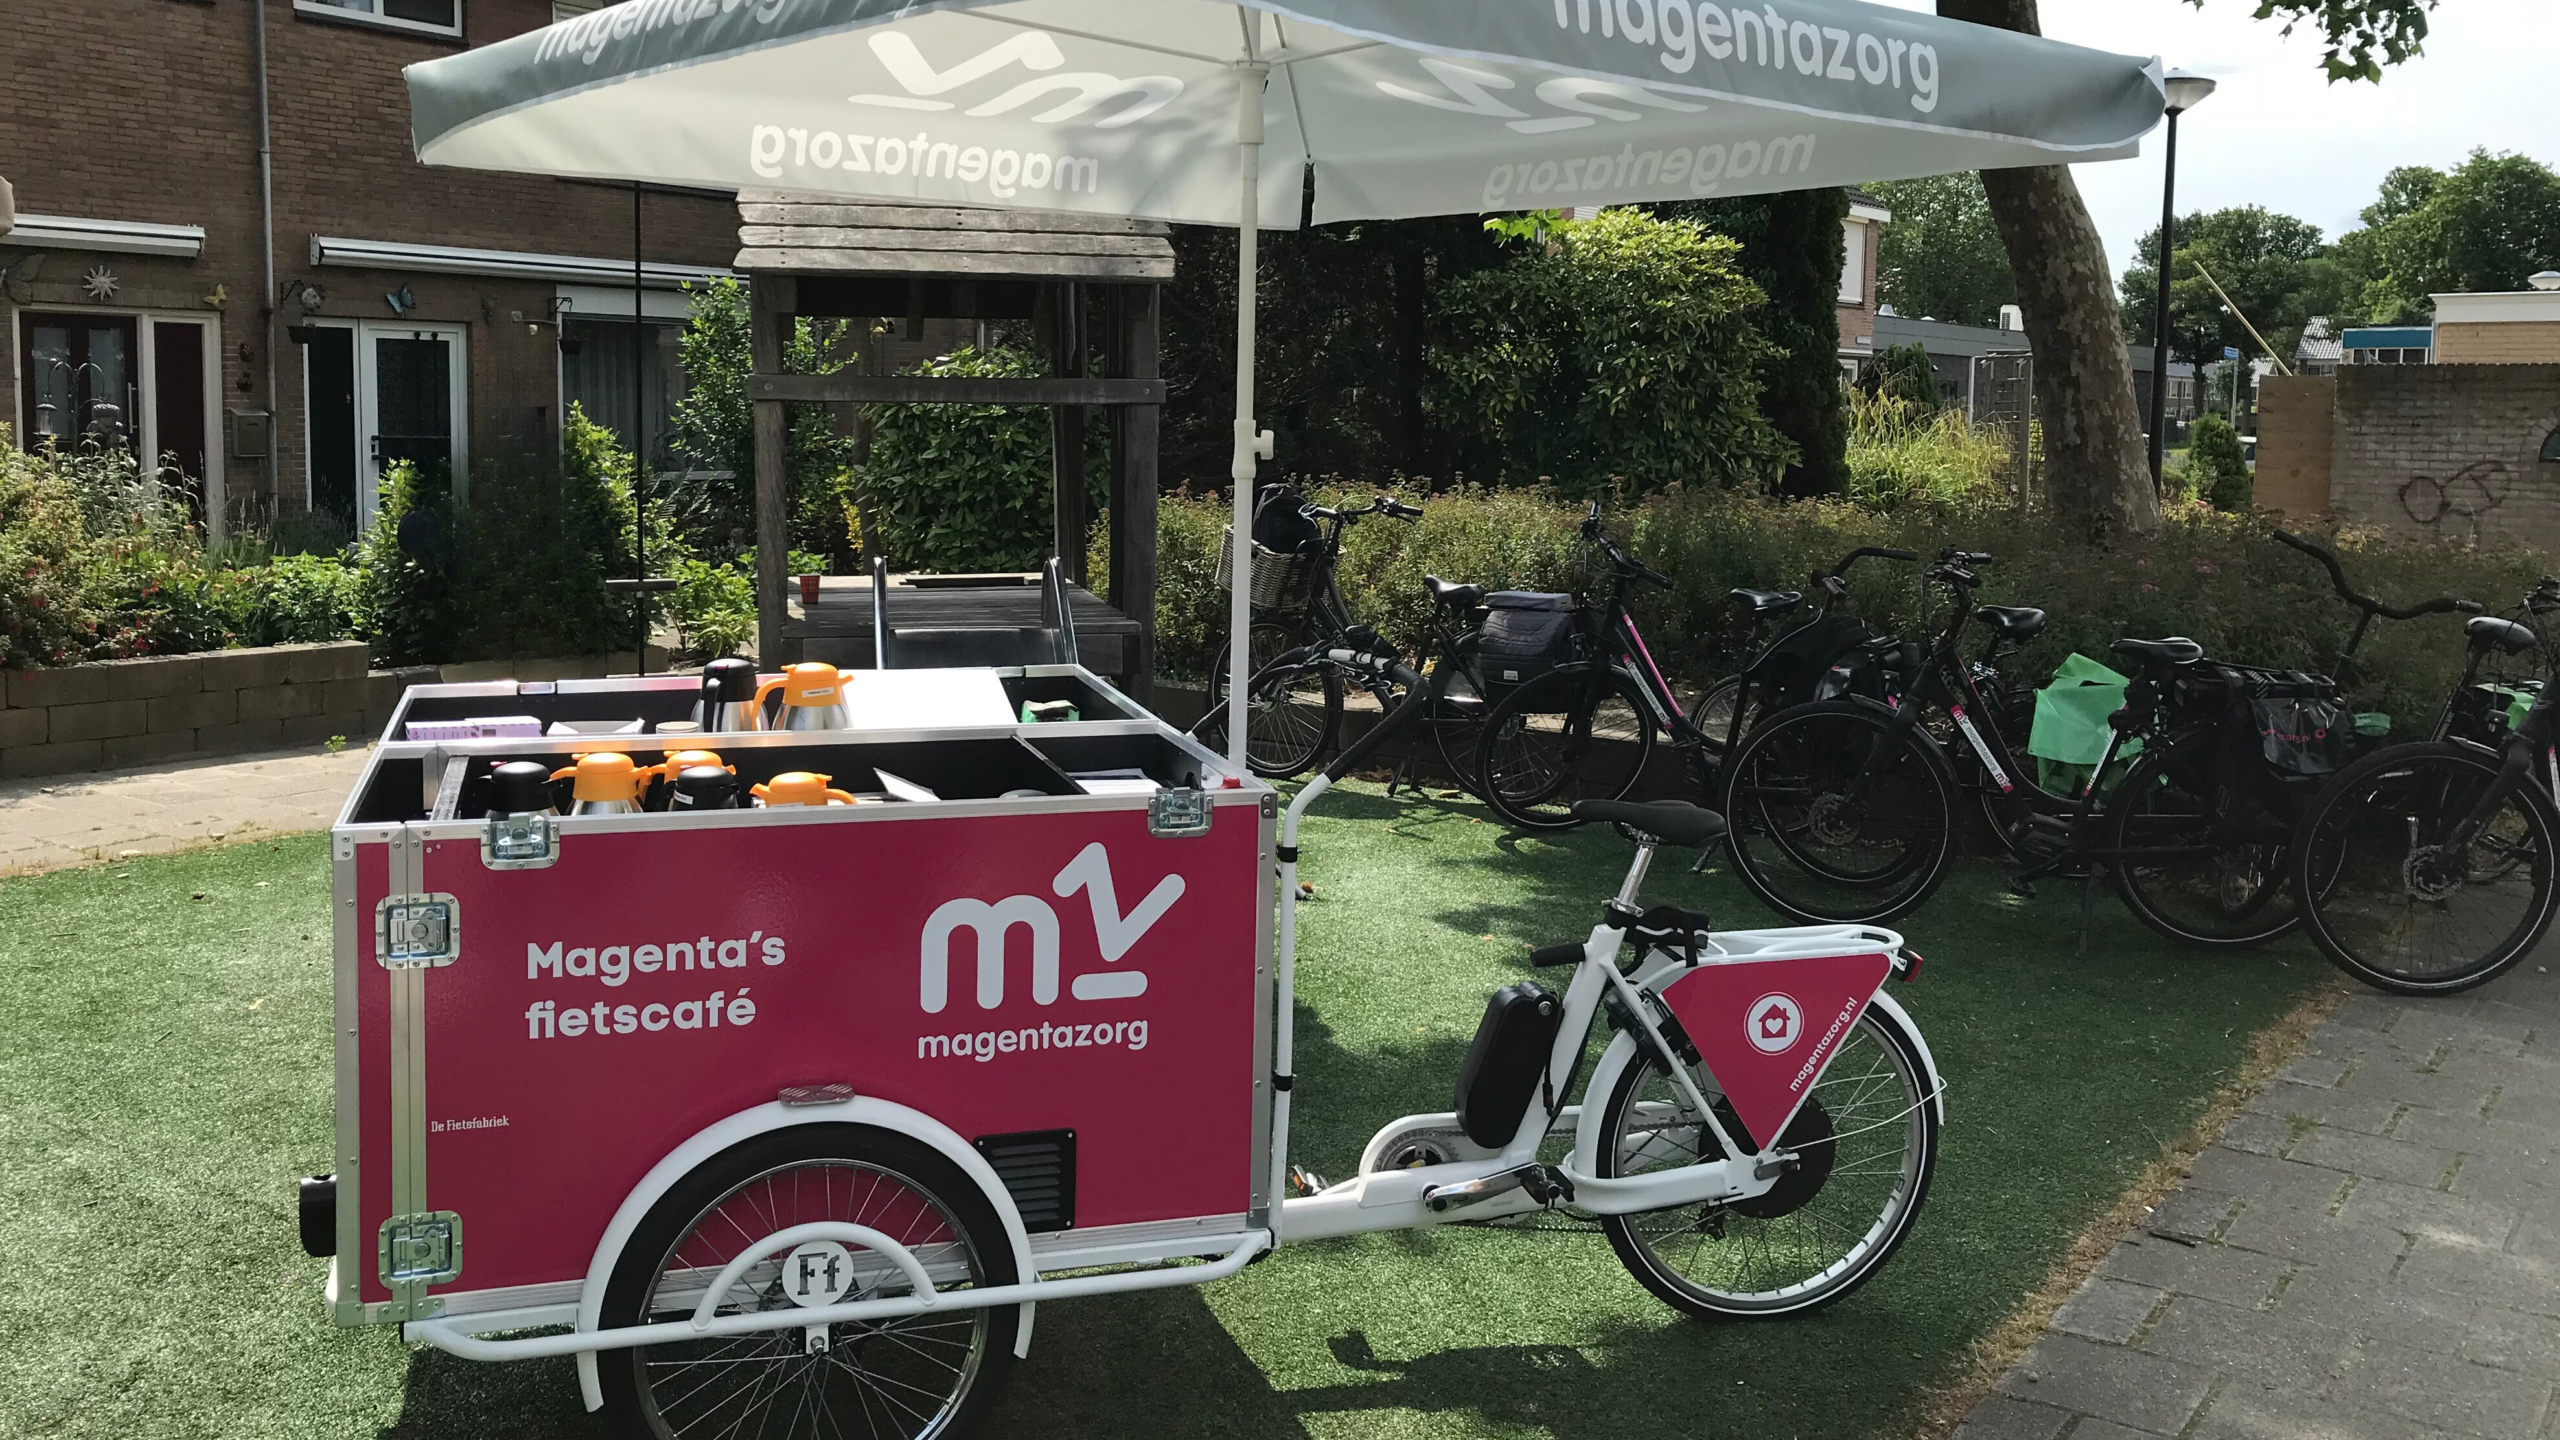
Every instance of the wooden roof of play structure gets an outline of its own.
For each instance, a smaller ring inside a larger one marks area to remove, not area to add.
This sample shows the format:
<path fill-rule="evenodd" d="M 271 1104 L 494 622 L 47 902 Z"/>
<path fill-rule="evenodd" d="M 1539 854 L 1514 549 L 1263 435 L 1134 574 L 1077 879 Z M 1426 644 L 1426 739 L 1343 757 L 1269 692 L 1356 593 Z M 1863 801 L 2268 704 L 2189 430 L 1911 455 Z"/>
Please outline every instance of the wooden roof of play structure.
<path fill-rule="evenodd" d="M 1049 406 L 1054 456 L 1052 548 L 1070 580 L 1083 585 L 1089 512 L 1082 463 L 1086 410 L 1099 409 L 1111 441 L 1109 604 L 1137 626 L 1118 673 L 1141 704 L 1147 702 L 1153 665 L 1158 425 L 1166 387 L 1158 372 L 1161 285 L 1173 278 L 1175 262 L 1168 227 L 1156 222 L 1076 215 L 839 203 L 770 192 L 745 192 L 739 197 L 741 247 L 733 266 L 749 280 L 754 368 L 747 391 L 755 407 L 759 654 L 768 666 L 794 659 L 803 639 L 815 639 L 814 617 L 792 617 L 784 572 L 789 520 L 785 478 L 786 407 L 797 403 L 853 408 L 881 402 Z M 792 321 L 799 316 L 906 321 L 900 333 L 920 338 L 928 320 L 1029 321 L 1050 373 L 1025 378 L 883 374 L 882 345 L 871 346 L 861 370 L 807 376 L 788 372 L 783 359 Z"/>
<path fill-rule="evenodd" d="M 1167 281 L 1175 274 L 1168 226 L 1158 222 L 1069 214 L 848 204 L 771 192 L 747 192 L 739 197 L 741 250 L 734 263 L 737 270 L 795 275 L 851 274 L 991 280 Z"/>

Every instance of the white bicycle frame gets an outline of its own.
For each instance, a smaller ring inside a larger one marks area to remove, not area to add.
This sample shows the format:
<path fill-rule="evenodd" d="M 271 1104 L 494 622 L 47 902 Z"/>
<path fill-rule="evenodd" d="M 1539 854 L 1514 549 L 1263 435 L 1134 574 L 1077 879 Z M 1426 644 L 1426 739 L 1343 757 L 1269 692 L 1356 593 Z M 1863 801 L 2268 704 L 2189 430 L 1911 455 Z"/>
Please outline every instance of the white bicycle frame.
<path fill-rule="evenodd" d="M 714 1315 L 722 1284 L 704 1291 L 687 1319 L 595 1329 L 595 1305 L 490 1312 L 406 1322 L 403 1336 L 473 1360 L 503 1360 L 575 1355 L 590 1410 L 603 1403 L 594 1368 L 596 1352 L 725 1336 L 1021 1306 L 1017 1353 L 1028 1353 L 1032 1307 L 1041 1301 L 1205 1283 L 1229 1277 L 1278 1244 L 1515 1215 L 1544 1206 L 1528 1181 L 1543 1142 L 1569 1127 L 1575 1136 L 1571 1156 L 1559 1167 L 1577 1209 L 1606 1216 L 1753 1197 L 1766 1193 L 1784 1173 L 1790 1154 L 1772 1140 L 1752 1152 L 1739 1147 L 1684 1064 L 1670 1070 L 1682 1102 L 1681 1123 L 1703 1122 L 1724 1158 L 1618 1177 L 1604 1176 L 1601 1104 L 1561 1104 L 1607 995 L 1643 1029 L 1644 1041 L 1620 1032 L 1605 1050 L 1583 1093 L 1604 1098 L 1643 1053 L 1671 1054 L 1649 993 L 1689 972 L 1688 960 L 1660 953 L 1628 974 L 1616 965 L 1626 932 L 1606 924 L 1593 927 L 1563 996 L 1563 1017 L 1544 1071 L 1545 1098 L 1498 1152 L 1464 1140 L 1453 1113 L 1412 1114 L 1387 1124 L 1372 1137 L 1357 1175 L 1316 1194 L 1283 1199 L 1240 1231 L 1130 1247 L 1123 1255 L 1066 1252 L 1050 1268 L 1084 1273 L 962 1290 L 939 1290 L 932 1267 L 892 1238 L 861 1227 L 822 1224 L 778 1232 L 747 1248 L 728 1268 L 738 1274 L 816 1236 L 874 1252 L 873 1275 L 882 1283 L 903 1279 L 910 1292 L 827 1305 Z M 1281 822 L 1270 1195 L 1287 1196 L 1291 1106 L 1298 835 L 1301 816 L 1333 783 L 1321 773 L 1297 795 Z M 1713 933 L 1696 963 L 1714 965 L 1880 950 L 1905 970 L 1901 935 L 1878 926 L 1840 925 Z M 1919 1030 L 1881 990 L 1869 1002 L 1895 1020 L 1917 1049 L 1928 1103 L 1943 1121 L 1943 1087 Z M 1446 1163 L 1391 1169 L 1397 1139 L 1425 1133 L 1436 1135 L 1459 1155 Z M 1621 907 L 1634 907 L 1654 854 L 1641 844 L 1616 897 Z M 1000 1184 L 981 1184 L 1009 1231 L 1019 1238 L 1019 1213 Z M 495 1338 L 492 1332 L 573 1324 L 567 1333 Z M 597 1257 L 598 1274 L 610 1271 L 618 1242 L 609 1238 Z M 1134 1267 L 1091 1274 L 1088 1266 L 1131 1261 Z M 949 1148 L 967 1147 L 945 1131 Z"/>

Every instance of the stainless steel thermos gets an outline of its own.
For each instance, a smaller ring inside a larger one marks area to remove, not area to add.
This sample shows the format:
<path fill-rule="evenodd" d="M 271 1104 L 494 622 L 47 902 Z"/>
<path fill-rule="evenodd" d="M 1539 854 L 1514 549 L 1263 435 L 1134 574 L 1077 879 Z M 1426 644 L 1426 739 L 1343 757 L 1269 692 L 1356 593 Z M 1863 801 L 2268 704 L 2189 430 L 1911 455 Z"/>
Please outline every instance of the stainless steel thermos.
<path fill-rule="evenodd" d="M 756 705 L 758 678 L 755 663 L 737 656 L 710 661 L 703 669 L 701 694 L 694 716 L 704 733 L 736 733 L 757 729 Z"/>

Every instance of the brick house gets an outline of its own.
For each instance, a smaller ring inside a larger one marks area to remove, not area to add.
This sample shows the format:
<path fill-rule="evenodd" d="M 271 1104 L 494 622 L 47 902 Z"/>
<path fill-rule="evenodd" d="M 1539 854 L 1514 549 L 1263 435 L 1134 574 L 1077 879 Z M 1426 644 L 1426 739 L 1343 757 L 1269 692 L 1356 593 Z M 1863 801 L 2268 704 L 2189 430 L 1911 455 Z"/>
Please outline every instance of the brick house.
<path fill-rule="evenodd" d="M 652 191 L 639 198 L 648 332 L 636 342 L 630 320 L 634 193 L 626 186 L 420 167 L 412 157 L 401 67 L 531 30 L 592 1 L 446 0 L 85 0 L 81 5 L 14 5 L 8 44 L 13 92 L 44 100 L 0 106 L 0 170 L 15 187 L 16 225 L 0 235 L 1 416 L 18 440 L 88 433 L 175 460 L 212 526 L 314 510 L 363 524 L 381 465 L 402 455 L 456 465 L 554 453 L 563 409 L 573 400 L 628 435 L 635 359 L 647 385 L 646 444 L 662 452 L 683 281 L 722 273 L 735 251 L 736 212 L 729 195 Z M 272 181 L 262 187 L 262 135 Z"/>
<path fill-rule="evenodd" d="M 1892 217 L 1879 201 L 1861 190 L 1850 191 L 1850 213 L 1845 225 L 1844 263 L 1838 294 L 1839 360 L 1847 379 L 1854 382 L 1862 366 L 1878 352 L 1875 323 L 1879 312 L 1878 273 L 1882 228 Z"/>

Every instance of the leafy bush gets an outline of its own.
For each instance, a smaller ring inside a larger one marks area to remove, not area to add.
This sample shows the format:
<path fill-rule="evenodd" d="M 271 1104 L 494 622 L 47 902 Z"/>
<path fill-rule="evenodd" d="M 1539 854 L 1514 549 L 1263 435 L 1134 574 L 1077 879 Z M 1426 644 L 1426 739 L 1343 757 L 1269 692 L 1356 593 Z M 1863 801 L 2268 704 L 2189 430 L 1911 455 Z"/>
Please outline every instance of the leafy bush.
<path fill-rule="evenodd" d="M 676 511 L 674 526 L 689 552 L 706 557 L 732 556 L 755 542 L 753 404 L 746 392 L 752 371 L 751 310 L 745 289 L 731 276 L 687 289 L 693 310 L 679 349 L 690 388 L 673 412 L 681 447 L 709 469 L 687 474 L 664 499 Z M 819 406 L 791 406 L 784 467 L 792 503 L 793 545 L 827 555 L 853 549 L 852 443 L 835 431 L 831 415 Z M 785 345 L 785 369 L 812 376 L 836 373 L 850 363 L 845 322 L 799 319 Z"/>
<path fill-rule="evenodd" d="M 669 611 L 687 648 L 711 657 L 736 652 L 756 640 L 757 621 L 752 564 L 718 563 L 689 558 L 676 562 L 672 572 L 677 584 L 667 599 Z"/>
<path fill-rule="evenodd" d="M 2187 634 L 2220 658 L 2326 671 L 2353 625 L 2317 564 L 2269 539 L 2273 518 L 2176 506 L 2160 536 L 2106 551 L 2004 506 L 1915 505 L 1887 514 L 1839 501 L 1786 501 L 1696 485 L 1667 490 L 1608 518 L 1611 532 L 1676 582 L 1672 591 L 1635 590 L 1634 609 L 1654 658 L 1686 689 L 1737 669 L 1770 637 L 1725 598 L 1737 586 L 1805 588 L 1807 576 L 1858 545 L 1898 546 L 1929 555 L 1950 544 L 1995 554 L 1980 602 L 2043 606 L 2052 618 L 2046 632 L 2005 666 L 2014 682 L 2037 685 L 2073 649 L 2103 660 L 2117 637 Z M 1448 492 L 1428 498 L 1425 519 L 1412 527 L 1374 519 L 1351 530 L 1339 578 L 1355 615 L 1412 652 L 1421 638 L 1422 573 L 1505 588 L 1572 590 L 1599 601 L 1604 577 L 1576 536 L 1582 509 L 1550 492 Z M 1167 674 L 1203 674 L 1225 639 L 1225 595 L 1212 581 L 1225 502 L 1167 496 L 1160 511 L 1159 657 Z M 2548 558 L 2527 550 L 2466 550 L 2393 542 L 2366 531 L 2336 537 L 2351 579 L 2363 590 L 2402 603 L 2449 591 L 2504 609 L 2550 567 Z M 2356 706 L 2391 713 L 2404 733 L 2427 723 L 2463 659 L 2458 624 L 2443 618 L 2375 626 L 2360 655 Z M 1915 635 L 1943 620 L 1943 591 L 1927 596 L 1936 618 L 1924 619 L 1916 566 L 1869 559 L 1852 570 L 1850 610 L 1881 632 Z"/>
<path fill-rule="evenodd" d="M 1445 283 L 1436 298 L 1433 401 L 1444 425 L 1457 434 L 1468 471 L 1480 477 L 1517 483 L 1550 477 L 1570 493 L 1598 493 L 1620 475 L 1643 477 L 1648 486 L 1697 480 L 1729 485 L 1768 483 L 1794 456 L 1794 448 L 1761 414 L 1761 367 L 1772 348 L 1751 323 L 1765 296 L 1737 271 L 1738 244 L 1693 222 L 1657 220 L 1636 210 L 1605 210 L 1594 219 L 1554 223 L 1551 242 L 1501 266 Z"/>
<path fill-rule="evenodd" d="M 2249 509 L 2254 484 L 2238 434 L 2225 416 L 2210 413 L 2199 416 L 2191 426 L 2186 481 L 2191 494 L 2218 509 L 2237 511 Z"/>
<path fill-rule="evenodd" d="M 362 572 L 335 555 L 281 554 L 261 566 L 232 569 L 215 575 L 214 596 L 237 644 L 253 646 L 318 643 L 349 638 L 358 633 L 363 601 Z"/>
<path fill-rule="evenodd" d="M 73 663 L 85 658 L 98 621 L 86 586 L 89 540 L 77 488 L 42 456 L 18 451 L 0 425 L 0 667 L 22 668 Z"/>
<path fill-rule="evenodd" d="M 1888 391 L 1872 395 L 1853 393 L 1844 405 L 1848 434 L 1849 498 L 1872 507 L 1889 510 L 1914 501 L 1948 504 L 1992 500 L 1999 491 L 1999 475 L 2009 456 L 2004 443 L 1993 434 L 1975 429 L 1962 411 L 1917 405 Z"/>
<path fill-rule="evenodd" d="M 871 460 L 860 479 L 872 501 L 882 542 L 893 566 L 904 573 L 1037 570 L 1054 549 L 1051 515 L 1053 450 L 1049 411 L 1038 407 L 969 406 L 946 404 L 881 405 L 874 410 Z M 963 348 L 910 372 L 935 377 L 1027 378 L 1046 374 L 1046 367 L 1030 352 L 1009 347 Z M 1107 427 L 1087 425 L 1085 467 L 1089 505 L 1098 512 L 1107 497 Z"/>
<path fill-rule="evenodd" d="M 562 452 L 556 465 L 482 468 L 474 475 L 470 506 L 457 507 L 442 477 L 426 477 L 407 464 L 394 466 L 381 485 L 375 523 L 361 547 L 361 612 L 382 664 L 441 663 L 465 659 L 592 654 L 623 648 L 634 640 L 641 622 L 632 602 L 609 594 L 603 582 L 635 573 L 630 461 L 607 430 L 573 407 L 564 426 Z M 663 514 L 653 507 L 648 542 L 653 571 L 663 569 L 673 550 Z"/>
<path fill-rule="evenodd" d="M 1859 378 L 1858 391 L 1866 396 L 1898 399 L 1924 411 L 1936 411 L 1945 401 L 1934 367 L 1924 346 L 1914 342 L 1889 347 L 1867 362 Z"/>

